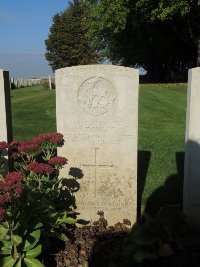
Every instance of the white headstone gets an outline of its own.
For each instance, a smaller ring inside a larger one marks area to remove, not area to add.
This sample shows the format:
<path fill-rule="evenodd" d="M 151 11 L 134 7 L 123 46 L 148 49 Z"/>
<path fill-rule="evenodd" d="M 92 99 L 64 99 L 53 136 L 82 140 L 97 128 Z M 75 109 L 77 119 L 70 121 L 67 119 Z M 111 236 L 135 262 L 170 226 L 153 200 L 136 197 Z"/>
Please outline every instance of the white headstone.
<path fill-rule="evenodd" d="M 12 139 L 12 125 L 11 108 L 10 91 L 9 72 L 4 70 L 0 69 L 0 141 L 11 141 Z"/>
<path fill-rule="evenodd" d="M 12 142 L 12 124 L 11 109 L 10 90 L 9 72 L 4 70 L 0 69 L 0 141 Z M 5 152 L 3 156 L 4 166 L 3 171 L 1 168 L 0 171 L 0 175 L 3 174 L 7 173 L 9 164 L 8 163 L 7 152 Z"/>
<path fill-rule="evenodd" d="M 186 214 L 186 218 L 188 222 L 193 229 L 198 229 L 200 232 L 200 67 L 189 70 L 188 90 L 187 95 L 187 107 L 186 130 L 186 135 L 185 158 L 185 163 L 184 186 L 184 192 L 183 203 L 184 211 Z"/>
<path fill-rule="evenodd" d="M 50 74 L 48 78 L 49 84 L 49 89 L 52 90 L 51 75 L 50 77 Z"/>
<path fill-rule="evenodd" d="M 56 101 L 57 131 L 64 135 L 65 142 L 64 147 L 59 150 L 58 154 L 69 158 L 69 167 L 78 167 L 83 171 L 84 177 L 80 180 L 80 189 L 76 195 L 77 210 L 80 214 L 79 218 L 93 221 L 98 219 L 97 211 L 104 211 L 105 217 L 110 225 L 123 221 L 123 219 L 129 219 L 133 225 L 136 219 L 137 193 L 137 142 L 138 120 L 138 101 L 139 71 L 134 69 L 116 66 L 95 65 L 81 66 L 64 68 L 56 71 Z M 66 177 L 66 169 L 61 174 Z"/>

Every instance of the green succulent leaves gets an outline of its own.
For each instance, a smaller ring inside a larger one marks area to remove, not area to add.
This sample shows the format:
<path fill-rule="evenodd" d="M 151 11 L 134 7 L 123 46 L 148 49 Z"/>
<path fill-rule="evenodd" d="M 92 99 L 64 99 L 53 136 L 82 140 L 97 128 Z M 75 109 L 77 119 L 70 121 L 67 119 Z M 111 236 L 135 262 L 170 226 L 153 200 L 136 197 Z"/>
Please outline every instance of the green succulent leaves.
<path fill-rule="evenodd" d="M 39 267 L 43 266 L 41 262 L 39 260 L 35 259 L 38 255 L 40 255 L 42 250 L 42 246 L 43 245 L 39 244 L 40 239 L 41 231 L 42 230 L 38 229 L 28 234 L 25 234 L 22 239 L 22 237 L 18 235 L 12 235 L 14 234 L 4 236 L 5 241 L 1 239 L 0 246 L 1 246 L 0 251 L 0 266 L 3 267 L 20 267 L 23 265 L 22 264 L 28 267 Z M 2 228 L 1 226 L 0 229 Z"/>

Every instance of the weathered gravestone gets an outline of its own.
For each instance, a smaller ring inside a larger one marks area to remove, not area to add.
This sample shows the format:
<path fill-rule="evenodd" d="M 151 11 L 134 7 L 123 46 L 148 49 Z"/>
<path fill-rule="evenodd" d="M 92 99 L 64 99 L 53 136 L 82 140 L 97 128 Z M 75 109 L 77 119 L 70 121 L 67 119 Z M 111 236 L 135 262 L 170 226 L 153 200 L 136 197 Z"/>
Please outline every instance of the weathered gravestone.
<path fill-rule="evenodd" d="M 9 72 L 4 70 L 0 69 L 0 141 L 4 141 L 8 142 L 12 141 L 12 124 L 11 109 L 10 90 Z M 6 156 L 7 156 L 5 153 L 4 157 L 5 156 L 4 160 L 6 161 L 5 170 L 4 170 L 6 173 L 8 166 Z"/>
<path fill-rule="evenodd" d="M 184 210 L 186 214 L 186 219 L 193 229 L 200 231 L 200 68 L 194 68 L 189 70 L 188 90 L 187 97 L 187 107 L 186 130 L 186 136 L 185 159 L 184 195 L 183 202 Z"/>
<path fill-rule="evenodd" d="M 104 211 L 105 217 L 110 225 L 115 223 L 124 219 L 129 219 L 133 225 L 136 219 L 137 187 L 137 140 L 138 118 L 138 97 L 139 75 L 138 70 L 116 66 L 95 65 L 64 68 L 56 71 L 56 101 L 57 123 L 57 131 L 64 135 L 65 143 L 63 147 L 59 151 L 59 155 L 69 158 L 69 167 L 78 167 L 83 171 L 84 177 L 80 181 L 80 189 L 76 195 L 76 199 L 77 209 L 80 213 L 80 218 L 93 221 L 98 219 L 97 211 Z M 66 169 L 61 176 L 66 177 Z"/>

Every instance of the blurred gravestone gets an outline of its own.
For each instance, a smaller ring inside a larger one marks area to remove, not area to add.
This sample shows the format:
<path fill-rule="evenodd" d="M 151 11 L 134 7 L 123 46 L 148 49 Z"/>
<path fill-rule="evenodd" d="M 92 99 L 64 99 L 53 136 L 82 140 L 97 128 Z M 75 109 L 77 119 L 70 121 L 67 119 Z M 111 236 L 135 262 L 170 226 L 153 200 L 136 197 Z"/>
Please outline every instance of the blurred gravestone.
<path fill-rule="evenodd" d="M 194 68 L 189 70 L 188 90 L 187 95 L 187 107 L 186 130 L 186 136 L 185 159 L 185 163 L 184 186 L 184 197 L 183 201 L 184 211 L 186 213 L 186 217 L 187 221 L 194 230 L 200 230 L 200 168 L 200 68 Z"/>
<path fill-rule="evenodd" d="M 80 218 L 93 221 L 98 219 L 97 211 L 104 211 L 105 217 L 110 225 L 115 223 L 124 219 L 129 219 L 133 225 L 136 219 L 137 193 L 137 141 L 138 119 L 138 97 L 139 75 L 138 70 L 116 66 L 95 65 L 64 68 L 56 71 L 56 95 L 57 131 L 64 135 L 65 143 L 63 147 L 58 151 L 59 155 L 69 158 L 69 167 L 78 167 L 83 171 L 84 177 L 80 180 L 80 189 L 76 195 L 77 212 L 80 212 Z M 61 174 L 64 177 L 68 176 L 65 168 Z"/>

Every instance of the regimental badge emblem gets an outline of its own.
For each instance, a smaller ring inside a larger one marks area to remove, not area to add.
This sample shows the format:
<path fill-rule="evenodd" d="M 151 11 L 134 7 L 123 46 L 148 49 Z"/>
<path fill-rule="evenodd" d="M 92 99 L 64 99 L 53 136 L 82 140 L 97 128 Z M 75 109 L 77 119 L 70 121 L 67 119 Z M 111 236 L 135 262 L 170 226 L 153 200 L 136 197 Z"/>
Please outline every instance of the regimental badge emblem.
<path fill-rule="evenodd" d="M 100 77 L 92 77 L 83 82 L 79 88 L 77 96 L 78 102 L 82 109 L 86 111 L 88 113 L 94 115 L 101 115 L 110 111 L 113 107 L 116 100 L 116 92 L 114 87 L 111 83 L 111 82 L 104 78 Z"/>

